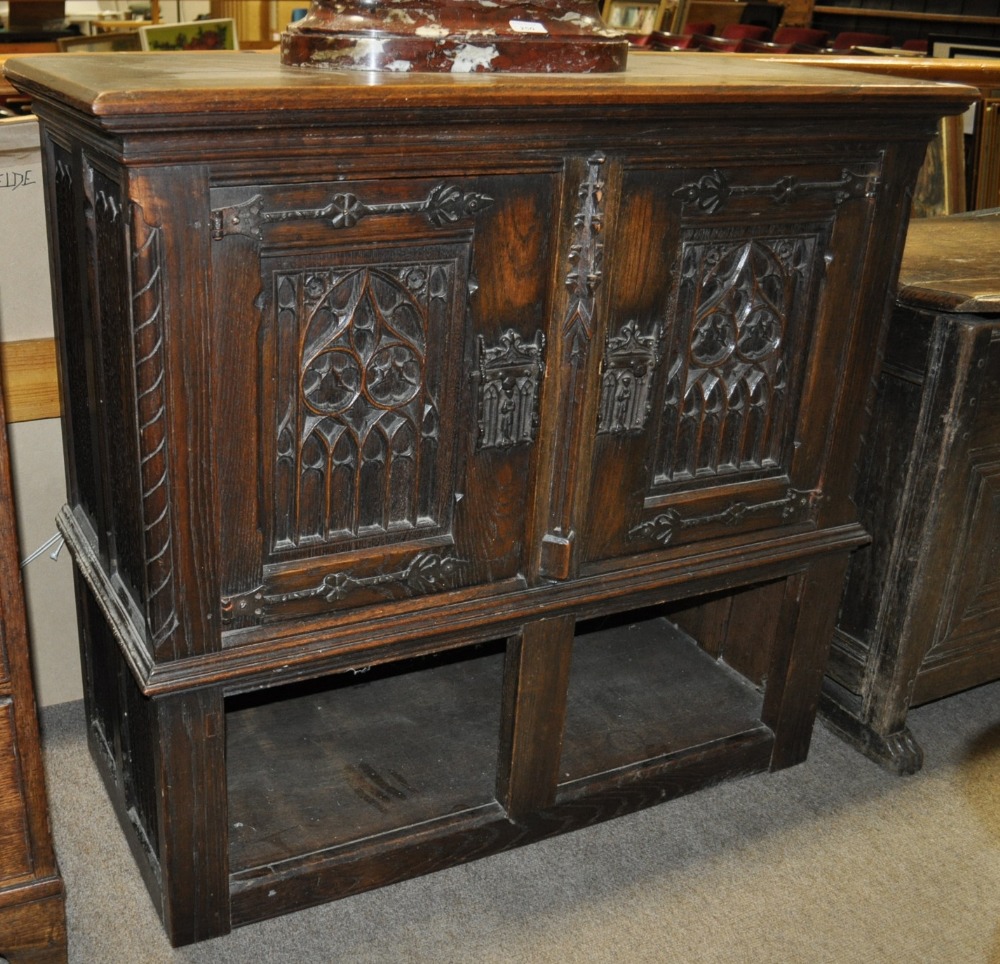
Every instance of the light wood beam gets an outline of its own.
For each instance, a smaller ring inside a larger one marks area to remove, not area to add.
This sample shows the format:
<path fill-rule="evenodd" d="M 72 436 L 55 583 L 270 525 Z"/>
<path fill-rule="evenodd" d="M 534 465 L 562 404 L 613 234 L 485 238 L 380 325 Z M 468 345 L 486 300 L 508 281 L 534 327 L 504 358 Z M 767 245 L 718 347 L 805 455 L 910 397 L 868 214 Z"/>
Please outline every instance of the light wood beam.
<path fill-rule="evenodd" d="M 4 402 L 7 422 L 11 423 L 59 417 L 61 413 L 59 398 L 55 342 L 52 337 L 0 343 L 0 369 L 2 373 Z"/>

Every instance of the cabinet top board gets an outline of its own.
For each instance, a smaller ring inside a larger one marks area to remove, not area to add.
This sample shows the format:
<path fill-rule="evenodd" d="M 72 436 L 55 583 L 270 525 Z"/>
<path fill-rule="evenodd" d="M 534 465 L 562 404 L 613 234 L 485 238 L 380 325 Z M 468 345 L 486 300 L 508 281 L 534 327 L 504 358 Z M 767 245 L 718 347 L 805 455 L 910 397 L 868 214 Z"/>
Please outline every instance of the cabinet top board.
<path fill-rule="evenodd" d="M 734 108 L 734 117 L 740 104 L 842 104 L 870 108 L 950 114 L 963 111 L 975 93 L 963 86 L 934 84 L 912 79 L 867 75 L 733 55 L 676 52 L 631 56 L 627 71 L 614 74 L 399 74 L 356 71 L 327 72 L 284 66 L 273 52 L 178 53 L 115 53 L 13 57 L 3 65 L 8 81 L 34 97 L 56 101 L 86 114 L 105 119 L 156 114 L 186 115 L 211 113 L 221 124 L 225 115 L 283 111 L 307 112 L 500 108 L 513 106 L 552 109 L 583 107 Z"/>
<path fill-rule="evenodd" d="M 915 220 L 910 223 L 900 274 L 899 299 L 908 305 L 945 311 L 996 315 L 1000 310 L 1000 211 L 994 209 L 983 212 Z"/>

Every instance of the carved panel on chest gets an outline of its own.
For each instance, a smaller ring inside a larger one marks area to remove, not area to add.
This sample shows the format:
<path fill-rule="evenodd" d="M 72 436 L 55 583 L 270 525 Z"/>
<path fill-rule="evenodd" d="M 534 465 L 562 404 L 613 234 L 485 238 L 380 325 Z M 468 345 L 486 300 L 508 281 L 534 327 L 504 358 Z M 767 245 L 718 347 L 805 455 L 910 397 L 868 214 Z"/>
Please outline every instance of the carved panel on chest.
<path fill-rule="evenodd" d="M 965 653 L 988 647 L 997 637 L 997 627 L 1000 622 L 1000 447 L 994 445 L 989 448 L 969 451 L 965 492 L 957 493 L 956 503 L 960 508 L 963 525 L 949 532 L 953 554 L 941 598 L 944 602 L 933 639 L 925 657 L 925 665 L 957 658 Z"/>
<path fill-rule="evenodd" d="M 440 445 L 442 373 L 450 328 L 462 320 L 466 250 L 401 251 L 397 260 L 372 264 L 357 263 L 306 269 L 273 269 L 274 379 L 276 384 L 273 549 L 277 551 L 348 541 L 364 536 L 440 531 L 450 523 L 448 500 L 441 501 L 441 477 L 451 474 Z"/>
<path fill-rule="evenodd" d="M 862 228 L 869 211 L 867 197 L 876 182 L 869 164 L 850 170 L 819 167 L 792 173 L 775 162 L 770 176 L 742 183 L 743 171 L 696 174 L 639 168 L 624 171 L 623 207 L 617 214 L 613 239 L 619 263 L 608 305 L 601 406 L 598 417 L 591 502 L 602 509 L 583 521 L 588 533 L 583 558 L 590 560 L 775 525 L 808 523 L 821 499 L 815 467 L 797 464 L 796 453 L 804 434 L 819 456 L 830 415 L 831 398 L 814 395 L 810 412 L 801 410 L 807 380 L 825 377 L 809 340 L 815 312 L 833 310 L 822 302 L 831 262 L 826 256 L 835 235 Z M 829 358 L 826 370 L 834 371 L 840 358 Z"/>
<path fill-rule="evenodd" d="M 749 238 L 734 228 L 697 232 L 684 243 L 678 301 L 678 332 L 667 378 L 667 387 L 653 490 L 710 477 L 786 469 L 789 443 L 787 435 L 789 368 L 799 364 L 803 309 L 808 306 L 817 236 Z"/>
<path fill-rule="evenodd" d="M 544 291 L 547 242 L 541 208 L 552 203 L 551 177 L 539 176 L 533 190 L 512 194 L 504 177 L 476 183 L 374 181 L 350 184 L 264 185 L 213 192 L 215 289 L 221 324 L 218 339 L 219 367 L 241 380 L 242 412 L 260 411 L 259 449 L 223 439 L 220 485 L 231 492 L 222 524 L 235 551 L 227 553 L 221 616 L 226 626 L 374 604 L 501 579 L 523 579 L 523 510 L 538 423 L 537 407 L 544 364 L 544 303 L 531 294 Z M 256 299 L 229 303 L 223 293 L 249 270 L 259 279 Z M 247 505 L 256 506 L 261 546 L 248 547 Z M 249 328 L 258 332 L 255 346 L 239 336 Z M 480 297 L 478 273 L 490 280 Z"/>

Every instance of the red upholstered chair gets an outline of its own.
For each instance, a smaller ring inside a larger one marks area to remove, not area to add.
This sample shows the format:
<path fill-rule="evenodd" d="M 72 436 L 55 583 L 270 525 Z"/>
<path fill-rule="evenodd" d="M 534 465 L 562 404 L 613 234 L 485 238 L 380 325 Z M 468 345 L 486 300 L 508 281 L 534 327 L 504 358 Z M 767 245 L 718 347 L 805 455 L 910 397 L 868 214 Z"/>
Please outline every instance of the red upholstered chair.
<path fill-rule="evenodd" d="M 791 53 L 804 53 L 819 52 L 819 48 L 805 48 L 801 45 L 757 41 L 747 38 L 743 38 L 741 52 L 778 54 Z"/>
<path fill-rule="evenodd" d="M 707 22 L 687 22 L 681 31 L 682 34 L 689 35 L 699 34 L 704 35 L 713 35 L 715 30 L 715 23 Z"/>
<path fill-rule="evenodd" d="M 906 39 L 901 45 L 901 49 L 909 51 L 927 53 L 929 48 L 929 44 L 927 39 Z"/>
<path fill-rule="evenodd" d="M 829 38 L 829 32 L 817 29 L 801 27 L 789 27 L 781 26 L 774 33 L 773 42 L 780 44 L 802 44 L 813 47 L 821 48 L 826 46 Z"/>
<path fill-rule="evenodd" d="M 739 52 L 745 52 L 747 42 L 745 38 L 729 38 L 718 36 L 709 36 L 699 35 L 695 38 L 697 42 L 697 49 L 704 51 Z"/>
<path fill-rule="evenodd" d="M 855 47 L 892 47 L 892 41 L 891 36 L 871 33 L 855 32 L 842 32 L 835 37 L 830 45 L 833 50 L 843 50 Z"/>
<path fill-rule="evenodd" d="M 770 39 L 771 33 L 769 28 L 757 25 L 740 23 L 724 25 L 720 35 L 721 37 L 729 39 L 748 39 L 765 42 Z"/>
<path fill-rule="evenodd" d="M 667 32 L 654 32 L 649 35 L 651 49 L 659 50 L 674 50 L 697 49 L 697 37 L 693 35 L 676 34 Z"/>

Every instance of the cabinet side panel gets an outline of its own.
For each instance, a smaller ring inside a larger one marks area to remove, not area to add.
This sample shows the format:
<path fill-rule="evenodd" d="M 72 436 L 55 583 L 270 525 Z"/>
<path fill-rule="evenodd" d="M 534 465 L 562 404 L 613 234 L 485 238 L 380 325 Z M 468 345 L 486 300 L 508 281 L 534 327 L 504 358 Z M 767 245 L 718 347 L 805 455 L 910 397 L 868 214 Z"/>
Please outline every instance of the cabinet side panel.
<path fill-rule="evenodd" d="M 873 645 L 880 599 L 888 586 L 893 545 L 898 533 L 909 465 L 923 389 L 921 374 L 893 363 L 895 355 L 890 345 L 888 363 L 880 375 L 873 415 L 862 450 L 857 499 L 862 523 L 873 536 L 873 542 L 852 555 L 839 616 L 830 674 L 857 693 L 861 680 L 852 678 L 854 662 L 841 657 L 840 653 L 862 655 Z"/>
<path fill-rule="evenodd" d="M 91 166 L 87 179 L 89 187 L 88 217 L 91 227 L 89 242 L 89 260 L 92 267 L 93 296 L 101 341 L 101 391 L 109 473 L 115 481 L 114 494 L 108 493 L 111 527 L 112 568 L 123 580 L 137 604 L 142 605 L 145 589 L 143 539 L 141 511 L 141 488 L 138 474 L 139 454 L 135 423 L 135 399 L 129 297 L 129 267 L 127 213 L 124 209 L 121 185 L 101 169 Z"/>
<path fill-rule="evenodd" d="M 69 483 L 69 499 L 86 513 L 94 531 L 103 538 L 106 529 L 100 496 L 101 484 L 99 469 L 97 395 L 94 340 L 90 329 L 87 288 L 85 281 L 82 226 L 78 215 L 83 203 L 81 178 L 69 148 L 49 137 L 46 141 L 47 152 L 49 205 L 53 213 L 50 222 L 51 245 L 53 252 L 55 313 L 60 355 L 62 405 Z M 100 550 L 103 558 L 107 558 L 107 546 L 103 541 Z"/>
<path fill-rule="evenodd" d="M 32 869 L 25 798 L 26 789 L 19 762 L 18 745 L 14 722 L 14 706 L 11 698 L 0 699 L 0 884 L 29 874 Z"/>

